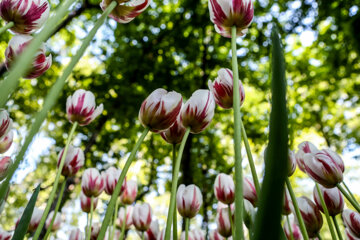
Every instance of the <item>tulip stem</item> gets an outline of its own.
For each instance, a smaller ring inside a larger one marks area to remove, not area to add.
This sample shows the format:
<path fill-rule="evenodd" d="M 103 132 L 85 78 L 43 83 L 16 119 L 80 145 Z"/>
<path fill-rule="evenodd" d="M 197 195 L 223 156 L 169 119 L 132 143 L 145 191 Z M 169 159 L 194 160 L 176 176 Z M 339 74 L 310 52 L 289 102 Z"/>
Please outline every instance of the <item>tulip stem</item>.
<path fill-rule="evenodd" d="M 124 208 L 124 214 L 123 223 L 121 231 L 121 235 L 120 239 L 123 240 L 125 235 L 126 224 L 127 218 L 126 219 L 127 212 L 126 214 L 127 209 L 127 205 L 125 203 Z M 122 218 L 122 216 L 119 217 Z"/>
<path fill-rule="evenodd" d="M 185 240 L 188 240 L 188 235 L 190 220 L 190 218 L 185 218 Z"/>
<path fill-rule="evenodd" d="M 317 235 L 318 240 L 322 240 L 322 239 L 319 232 L 317 234 L 316 232 L 316 237 Z"/>
<path fill-rule="evenodd" d="M 129 156 L 122 170 L 119 178 L 107 208 L 105 216 L 99 233 L 98 240 L 103 240 L 105 237 L 106 230 L 113 215 L 114 208 L 117 200 L 120 193 L 123 182 L 130 167 L 131 163 L 132 163 L 141 144 L 144 140 L 149 131 L 149 128 L 145 128 L 140 137 L 136 143 Z"/>
<path fill-rule="evenodd" d="M 66 184 L 66 179 L 65 179 L 62 184 L 61 187 L 59 194 L 59 195 L 54 212 L 54 213 L 49 226 L 47 229 L 44 239 L 45 240 L 47 240 L 50 236 L 53 224 L 56 218 L 56 216 L 58 212 L 62 199 Z"/>
<path fill-rule="evenodd" d="M 142 240 L 145 240 L 145 232 L 143 230 L 142 235 Z"/>
<path fill-rule="evenodd" d="M 77 126 L 78 124 L 76 121 L 73 125 L 67 140 L 62 157 L 58 168 L 53 187 L 51 192 L 45 209 L 40 222 L 34 235 L 33 240 L 37 240 L 39 237 L 47 217 L 51 206 L 54 200 L 56 192 L 60 178 L 65 162 L 66 156 L 67 156 L 68 148 L 71 142 Z"/>
<path fill-rule="evenodd" d="M 176 194 L 178 181 L 178 177 L 180 166 L 182 156 L 185 145 L 190 132 L 190 128 L 187 128 L 181 143 L 176 160 L 173 164 L 174 166 L 175 164 L 173 178 L 171 189 L 170 203 L 169 208 L 165 233 L 165 240 L 170 240 L 171 234 L 171 224 L 175 210 L 176 204 Z"/>
<path fill-rule="evenodd" d="M 327 222 L 330 230 L 331 235 L 333 240 L 337 240 L 334 228 L 332 224 L 328 210 L 326 205 L 324 199 L 323 195 L 320 189 L 318 184 L 316 183 L 315 182 L 317 190 L 317 191 L 319 195 L 321 203 L 326 219 Z"/>
<path fill-rule="evenodd" d="M 292 202 L 295 209 L 295 213 L 298 220 L 300 229 L 304 240 L 309 240 L 309 239 L 304 222 L 300 211 L 297 202 L 296 197 L 293 190 L 290 182 L 288 176 L 286 179 L 286 185 L 289 191 Z"/>
<path fill-rule="evenodd" d="M 347 185 L 347 183 L 346 185 L 344 181 L 342 182 L 344 186 L 354 201 L 357 202 L 356 198 L 355 197 L 352 193 L 350 189 Z"/>
<path fill-rule="evenodd" d="M 228 204 L 228 212 L 230 223 L 230 224 L 232 231 L 232 236 L 234 236 L 234 226 L 232 216 L 231 208 L 231 204 Z"/>
<path fill-rule="evenodd" d="M 93 212 L 94 204 L 93 206 L 94 201 L 94 197 L 92 196 L 91 195 L 91 200 L 90 215 L 90 220 L 88 226 L 86 240 L 90 240 L 91 232 L 92 222 L 93 216 Z"/>
<path fill-rule="evenodd" d="M 233 101 L 234 123 L 234 141 L 235 163 L 235 225 L 234 223 L 235 229 L 234 239 L 244 239 L 243 224 L 243 191 L 242 186 L 243 182 L 242 175 L 242 167 L 241 144 L 241 125 L 240 100 L 239 85 L 238 66 L 236 48 L 236 37 L 237 39 L 236 30 L 237 32 L 236 26 L 232 26 L 232 36 L 231 40 L 232 52 L 232 59 L 233 81 L 233 89 L 235 89 L 233 92 Z"/>
<path fill-rule="evenodd" d="M 0 28 L 0 34 L 1 34 L 7 30 L 14 26 L 14 22 L 11 21 L 9 22 L 4 26 Z"/>
<path fill-rule="evenodd" d="M 116 225 L 117 214 L 118 214 L 119 201 L 117 200 L 115 205 L 115 209 L 113 221 L 113 227 L 112 227 L 110 239 L 113 239 L 114 237 L 114 236 Z"/>
<path fill-rule="evenodd" d="M 177 240 L 177 218 L 176 203 L 174 206 L 173 223 L 172 222 L 173 230 L 173 240 Z M 172 177 L 174 180 L 174 172 L 175 168 L 174 168 L 176 161 L 176 144 L 173 144 L 173 148 L 172 153 L 173 160 Z"/>
<path fill-rule="evenodd" d="M 290 219 L 289 221 L 289 217 L 290 216 L 286 215 L 286 220 L 290 233 L 290 239 L 293 240 L 294 240 L 294 237 L 293 232 L 291 226 Z"/>
<path fill-rule="evenodd" d="M 343 240 L 343 239 L 339 225 L 336 219 L 336 216 L 332 216 L 333 222 L 335 226 L 336 230 L 339 240 Z"/>
<path fill-rule="evenodd" d="M 340 184 L 335 185 L 337 186 L 337 187 L 347 199 L 358 212 L 360 213 L 360 207 L 357 202 L 357 201 L 354 200 L 346 191 Z"/>

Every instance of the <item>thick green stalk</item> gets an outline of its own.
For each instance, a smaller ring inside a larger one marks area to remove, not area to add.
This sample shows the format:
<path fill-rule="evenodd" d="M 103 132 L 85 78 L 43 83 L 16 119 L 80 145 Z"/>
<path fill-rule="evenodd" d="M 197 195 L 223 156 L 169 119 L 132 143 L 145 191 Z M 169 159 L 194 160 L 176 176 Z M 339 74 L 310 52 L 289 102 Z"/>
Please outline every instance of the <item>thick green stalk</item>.
<path fill-rule="evenodd" d="M 51 206 L 53 201 L 55 197 L 56 192 L 61 175 L 62 170 L 65 163 L 66 155 L 67 157 L 68 148 L 71 142 L 77 126 L 77 122 L 76 121 L 73 125 L 67 140 L 63 155 L 62 156 L 57 172 L 52 190 L 45 209 L 40 222 L 34 235 L 33 240 L 37 240 L 39 237 L 47 217 Z"/>
<path fill-rule="evenodd" d="M 244 239 L 243 224 L 243 207 L 242 170 L 241 142 L 241 129 L 240 122 L 241 124 L 240 103 L 239 83 L 238 68 L 236 48 L 236 37 L 237 39 L 236 30 L 236 26 L 232 26 L 232 36 L 231 40 L 232 52 L 232 60 L 233 82 L 233 89 L 235 89 L 233 92 L 233 101 L 234 123 L 234 140 L 235 162 L 235 222 L 234 224 L 235 228 L 235 232 L 234 239 Z"/>
<path fill-rule="evenodd" d="M 143 230 L 142 235 L 142 240 L 145 240 L 145 232 Z"/>
<path fill-rule="evenodd" d="M 296 197 L 293 190 L 290 182 L 288 178 L 286 178 L 286 185 L 289 191 L 290 196 L 294 207 L 295 209 L 295 213 L 298 220 L 300 229 L 304 240 L 309 240 L 309 239 L 304 222 L 300 211 L 297 202 Z"/>
<path fill-rule="evenodd" d="M 4 199 L 5 194 L 10 181 L 12 177 L 19 165 L 23 158 L 25 153 L 35 134 L 37 134 L 44 120 L 51 109 L 55 104 L 59 96 L 62 91 L 61 90 L 64 86 L 67 79 L 71 73 L 73 69 L 83 55 L 85 51 L 94 37 L 97 31 L 102 25 L 108 15 L 113 9 L 117 4 L 113 2 L 103 13 L 87 36 L 82 42 L 82 44 L 78 51 L 64 71 L 62 75 L 51 88 L 49 92 L 44 101 L 43 109 L 35 115 L 35 120 L 31 127 L 31 128 L 20 151 L 16 157 L 14 164 L 12 164 L 9 170 L 8 175 L 1 185 L 0 190 L 0 199 Z M 4 89 L 0 86 L 0 92 Z M 0 96 L 5 96 L 5 95 L 0 94 Z"/>
<path fill-rule="evenodd" d="M 120 176 L 117 183 L 108 205 L 104 219 L 102 224 L 101 227 L 99 235 L 97 239 L 99 240 L 103 240 L 105 237 L 106 230 L 113 215 L 112 216 L 114 209 L 115 205 L 121 190 L 121 187 L 131 164 L 132 163 L 141 144 L 149 131 L 149 128 L 145 128 L 142 134 L 136 143 L 129 156 L 126 162 L 124 167 L 121 172 Z"/>
<path fill-rule="evenodd" d="M 44 240 L 47 240 L 50 235 L 53 224 L 56 218 L 56 216 L 58 212 L 61 202 L 65 188 L 66 184 L 66 180 L 65 178 L 62 184 L 60 190 L 58 199 L 55 207 L 54 214 L 50 223 L 49 227 L 48 227 L 45 235 Z"/>
<path fill-rule="evenodd" d="M 9 22 L 4 26 L 0 28 L 0 34 L 1 34 L 7 30 L 14 26 L 14 22 L 11 21 Z"/>
<path fill-rule="evenodd" d="M 355 197 L 352 193 L 350 189 L 344 181 L 342 182 L 347 191 L 355 202 L 357 202 L 356 198 Z"/>
<path fill-rule="evenodd" d="M 339 240 L 343 240 L 342 234 L 338 223 L 336 219 L 336 216 L 332 216 L 333 222 L 335 226 L 336 230 Z"/>
<path fill-rule="evenodd" d="M 177 240 L 177 216 L 176 205 L 174 205 L 173 224 L 172 222 L 173 230 L 173 240 Z M 176 164 L 176 144 L 173 144 L 173 149 L 172 153 L 173 161 L 172 176 L 173 180 L 172 181 L 174 180 L 174 172 L 175 168 L 174 167 Z"/>
<path fill-rule="evenodd" d="M 171 234 L 171 224 L 175 210 L 176 204 L 176 193 L 177 189 L 178 177 L 180 166 L 182 156 L 185 145 L 190 132 L 190 128 L 187 128 L 187 129 L 182 140 L 178 153 L 175 164 L 173 178 L 171 190 L 170 203 L 169 208 L 165 233 L 165 240 L 170 240 Z"/>
<path fill-rule="evenodd" d="M 90 220 L 89 222 L 86 236 L 86 240 L 90 240 L 91 234 L 92 221 L 93 217 L 93 213 L 94 209 L 93 211 L 94 205 L 93 207 L 94 198 L 92 195 L 91 200 L 90 216 Z"/>
<path fill-rule="evenodd" d="M 286 221 L 290 232 L 290 236 L 291 240 L 294 240 L 294 237 L 293 232 L 291 226 L 290 219 L 289 221 L 289 217 L 290 216 L 286 215 Z"/>
<path fill-rule="evenodd" d="M 232 236 L 234 236 L 234 225 L 232 217 L 231 206 L 231 204 L 228 204 L 228 213 L 231 227 L 232 231 Z"/>
<path fill-rule="evenodd" d="M 188 240 L 188 235 L 190 220 L 190 218 L 185 218 L 185 240 Z"/>
<path fill-rule="evenodd" d="M 325 216 L 329 227 L 332 238 L 332 240 L 337 240 L 334 228 L 332 224 L 328 210 L 325 202 L 324 199 L 323 195 L 320 189 L 318 184 L 316 183 L 315 182 L 317 190 L 317 191 L 319 195 L 322 207 L 324 211 Z"/>
<path fill-rule="evenodd" d="M 116 226 L 116 222 L 118 210 L 119 202 L 117 199 L 115 206 L 115 209 L 113 221 L 113 227 L 112 227 L 110 239 L 113 239 L 114 237 L 115 230 Z M 124 222 L 126 222 L 125 220 Z M 125 213 L 126 215 L 126 212 Z"/>
<path fill-rule="evenodd" d="M 121 231 L 121 235 L 120 240 L 123 240 L 125 235 L 126 221 L 126 215 L 127 205 L 124 205 L 124 216 L 123 225 Z M 121 215 L 120 218 L 122 217 Z"/>
<path fill-rule="evenodd" d="M 337 187 L 347 199 L 356 210 L 360 213 L 360 207 L 358 203 L 352 198 L 340 184 L 337 184 Z"/>

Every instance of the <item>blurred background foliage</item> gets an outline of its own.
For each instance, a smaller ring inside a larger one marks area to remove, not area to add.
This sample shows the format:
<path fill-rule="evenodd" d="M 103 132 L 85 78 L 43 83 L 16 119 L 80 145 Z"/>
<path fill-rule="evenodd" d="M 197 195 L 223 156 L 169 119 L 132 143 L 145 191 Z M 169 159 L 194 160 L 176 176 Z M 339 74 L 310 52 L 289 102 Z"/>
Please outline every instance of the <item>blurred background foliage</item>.
<path fill-rule="evenodd" d="M 70 128 L 65 112 L 66 98 L 81 87 L 94 93 L 98 104 L 104 103 L 105 112 L 89 126 L 78 128 L 74 145 L 81 146 L 86 153 L 86 167 L 96 167 L 101 170 L 113 165 L 121 168 L 124 163 L 142 128 L 138 120 L 138 111 L 143 99 L 156 88 L 179 91 L 186 100 L 196 89 L 207 88 L 207 81 L 215 78 L 219 69 L 223 67 L 230 68 L 230 40 L 217 35 L 209 18 L 207 0 L 194 1 L 190 0 L 153 0 L 149 8 L 129 24 L 121 25 L 110 18 L 97 34 L 86 54 L 78 64 L 65 87 L 57 104 L 48 117 L 15 178 L 0 224 L 6 230 L 12 229 L 37 183 L 43 183 L 37 206 L 43 208 L 55 176 L 57 155 L 64 145 Z M 263 165 L 263 151 L 267 142 L 269 111 L 269 74 L 270 30 L 274 23 L 279 27 L 283 41 L 287 68 L 290 145 L 295 151 L 300 141 L 311 140 L 320 147 L 331 147 L 344 156 L 349 181 L 360 180 L 351 171 L 358 168 L 360 136 L 358 116 L 360 112 L 359 92 L 360 88 L 360 10 L 360 0 L 324 0 L 288 1 L 260 0 L 255 2 L 255 17 L 247 35 L 238 39 L 239 74 L 246 91 L 246 99 L 242 109 L 243 120 L 258 167 L 258 174 L 262 177 Z M 73 5 L 70 13 L 59 30 L 47 41 L 47 47 L 53 58 L 53 66 L 42 77 L 32 80 L 21 80 L 20 85 L 7 105 L 18 131 L 12 153 L 16 152 L 33 120 L 34 113 L 39 110 L 50 87 L 59 76 L 101 13 L 98 0 L 83 0 Z M 213 182 L 218 172 L 233 173 L 232 124 L 232 111 L 217 108 L 213 122 L 207 130 L 189 138 L 182 163 L 180 183 L 197 185 L 203 190 L 204 206 L 194 224 L 207 230 L 215 218 L 216 204 L 213 192 Z M 150 134 L 146 139 L 129 174 L 129 178 L 136 178 L 139 185 L 139 199 L 150 202 L 163 227 L 166 216 L 171 174 L 171 146 L 163 141 L 159 134 Z M 66 235 L 70 225 L 78 226 L 81 213 L 78 198 L 81 173 L 75 178 L 69 180 L 63 208 L 63 216 Z M 312 192 L 304 184 L 306 175 L 296 170 L 297 183 L 292 179 L 298 194 Z M 100 221 L 109 197 L 103 194 L 95 218 Z M 11 34 L 7 33 L 0 36 L 0 52 L 4 52 Z M 244 173 L 250 174 L 244 150 Z M 56 8 L 58 0 L 51 0 L 52 8 Z M 4 62 L 4 55 L 0 55 L 0 60 Z"/>

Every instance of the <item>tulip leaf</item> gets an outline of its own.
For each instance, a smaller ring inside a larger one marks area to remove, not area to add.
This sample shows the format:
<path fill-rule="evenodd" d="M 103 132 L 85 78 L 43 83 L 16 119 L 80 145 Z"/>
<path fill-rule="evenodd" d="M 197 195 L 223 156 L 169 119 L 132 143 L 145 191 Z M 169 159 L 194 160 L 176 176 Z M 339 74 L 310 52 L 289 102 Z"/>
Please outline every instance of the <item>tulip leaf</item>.
<path fill-rule="evenodd" d="M 34 210 L 35 205 L 40 189 L 40 184 L 39 184 L 32 195 L 25 209 L 17 226 L 14 233 L 12 240 L 22 240 L 27 232 L 28 227 Z"/>
<path fill-rule="evenodd" d="M 286 96 L 286 90 L 285 67 L 283 52 L 277 29 L 273 28 L 271 39 L 272 41 L 272 73 L 271 88 L 272 98 L 270 120 L 270 124 L 269 143 L 267 148 L 267 152 L 265 156 L 265 175 L 260 196 L 258 213 L 256 217 L 253 240 L 277 240 L 283 238 L 283 232 L 280 226 L 284 192 L 284 186 L 287 175 L 288 155 L 288 127 Z"/>

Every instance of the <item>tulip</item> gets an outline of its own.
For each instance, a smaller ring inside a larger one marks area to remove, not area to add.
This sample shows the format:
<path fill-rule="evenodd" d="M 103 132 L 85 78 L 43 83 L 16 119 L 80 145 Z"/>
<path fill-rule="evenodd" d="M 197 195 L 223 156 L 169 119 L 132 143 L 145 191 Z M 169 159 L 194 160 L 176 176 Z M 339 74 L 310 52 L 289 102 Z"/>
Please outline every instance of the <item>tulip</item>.
<path fill-rule="evenodd" d="M 81 208 L 83 212 L 90 213 L 91 209 L 91 198 L 86 196 L 81 190 L 80 197 Z M 93 210 L 95 210 L 97 206 L 98 200 L 98 198 L 93 198 Z"/>
<path fill-rule="evenodd" d="M 121 173 L 121 170 L 117 169 L 114 167 L 110 167 L 104 172 L 102 172 L 102 176 L 104 180 L 105 184 L 105 188 L 104 189 L 106 193 L 107 194 L 111 196 L 112 195 L 118 181 L 119 177 Z M 124 190 L 126 183 L 126 181 L 124 181 L 122 186 L 121 188 L 120 195 L 123 190 Z"/>
<path fill-rule="evenodd" d="M 0 109 L 0 139 L 1 139 L 6 136 L 11 129 L 12 127 L 12 120 L 9 115 L 7 111 L 3 109 Z"/>
<path fill-rule="evenodd" d="M 244 199 L 246 199 L 252 203 L 254 207 L 256 207 L 257 199 L 257 195 L 255 187 L 252 179 L 250 178 L 245 177 L 243 180 L 243 195 Z"/>
<path fill-rule="evenodd" d="M 288 157 L 288 177 L 292 176 L 296 169 L 296 159 L 295 155 L 293 151 L 289 150 Z"/>
<path fill-rule="evenodd" d="M 163 131 L 167 129 L 172 126 L 176 119 L 181 109 L 182 103 L 182 95 L 174 91 L 168 92 L 164 89 L 160 88 L 153 91 L 143 102 L 140 109 L 139 114 L 139 119 L 144 127 L 148 127 L 151 131 L 156 132 Z"/>
<path fill-rule="evenodd" d="M 314 154 L 320 151 L 311 143 L 312 142 L 306 141 L 304 142 L 303 142 L 298 145 L 298 149 L 299 149 L 295 156 L 297 163 L 297 164 L 302 171 L 305 172 L 304 159 L 304 155 L 309 153 Z"/>
<path fill-rule="evenodd" d="M 224 240 L 224 238 L 220 235 L 218 231 L 214 230 L 216 231 L 212 231 L 210 234 L 210 240 Z"/>
<path fill-rule="evenodd" d="M 153 220 L 151 223 L 150 228 L 145 232 L 144 233 L 144 239 L 147 240 L 156 240 L 160 230 L 159 229 L 159 225 L 158 220 Z M 142 233 L 138 232 L 139 236 L 142 237 Z"/>
<path fill-rule="evenodd" d="M 193 233 L 190 231 L 188 233 L 188 240 L 195 240 Z M 186 232 L 184 231 L 181 233 L 180 240 L 185 240 L 186 239 L 185 234 L 186 236 Z"/>
<path fill-rule="evenodd" d="M 120 197 L 121 202 L 124 204 L 130 205 L 131 204 L 135 201 L 137 195 L 138 185 L 137 187 L 137 182 L 133 180 L 128 180 L 130 181 L 127 181 L 124 189 L 123 192 Z"/>
<path fill-rule="evenodd" d="M 225 109 L 229 109 L 233 107 L 233 74 L 231 70 L 226 68 L 221 68 L 218 72 L 218 76 L 213 83 L 210 79 L 208 82 L 208 85 L 211 92 L 213 93 L 215 101 L 219 106 Z M 243 86 L 240 80 L 239 81 L 240 102 L 240 106 L 242 105 L 245 99 L 245 91 Z"/>
<path fill-rule="evenodd" d="M 130 0 L 126 1 L 122 0 L 116 0 L 117 4 L 118 3 L 114 10 L 110 13 L 109 17 L 113 18 L 116 21 L 123 24 L 129 23 L 131 21 L 145 10 L 149 5 L 151 1 L 152 0 Z M 102 0 L 100 7 L 101 7 L 103 11 L 109 6 L 112 1 L 113 0 Z"/>
<path fill-rule="evenodd" d="M 81 187 L 84 194 L 88 197 L 98 197 L 102 192 L 105 186 L 105 183 L 98 170 L 94 168 L 89 168 L 88 170 L 87 168 L 83 174 Z"/>
<path fill-rule="evenodd" d="M 248 229 L 250 229 L 253 224 L 255 220 L 255 213 L 256 213 L 254 208 L 251 202 L 245 199 L 244 200 L 244 214 L 243 219 L 245 224 Z M 232 217 L 234 218 L 233 215 Z"/>
<path fill-rule="evenodd" d="M 196 134 L 202 131 L 210 124 L 212 120 L 214 115 L 215 103 L 213 94 L 208 90 L 201 89 L 194 92 L 190 98 L 185 104 L 181 111 L 181 118 L 183 126 L 187 128 L 189 127 L 192 133 Z"/>
<path fill-rule="evenodd" d="M 125 214 L 125 208 L 123 207 L 120 208 L 118 214 L 119 215 L 117 224 L 122 230 L 122 228 L 124 225 L 124 220 L 126 220 L 125 224 L 125 228 L 126 230 L 130 228 L 133 223 L 132 217 L 133 213 L 133 205 L 132 207 L 131 205 L 126 207 L 126 217 L 124 216 Z"/>
<path fill-rule="evenodd" d="M 321 228 L 323 224 L 323 220 L 320 212 L 318 207 L 309 199 L 305 196 L 297 198 L 297 200 L 300 212 L 304 221 L 305 226 L 309 237 L 316 237 L 317 234 Z"/>
<path fill-rule="evenodd" d="M 28 229 L 28 232 L 34 232 L 37 228 L 39 224 L 43 214 L 43 210 L 41 210 L 35 207 L 32 215 L 31 218 Z"/>
<path fill-rule="evenodd" d="M 5 51 L 5 59 L 6 57 L 5 65 L 8 70 L 10 69 L 14 62 L 21 54 L 33 38 L 32 36 L 28 35 L 23 35 L 19 34 L 21 35 L 16 35 L 9 41 L 8 46 Z M 44 73 L 51 67 L 52 63 L 52 58 L 51 54 L 48 56 L 45 55 L 45 45 L 43 44 L 38 50 L 30 68 L 27 72 L 24 78 L 31 79 L 36 78 L 40 76 Z"/>
<path fill-rule="evenodd" d="M 180 215 L 185 218 L 193 218 L 199 211 L 203 201 L 203 198 L 200 189 L 196 186 L 192 184 L 185 187 L 185 185 L 181 184 L 178 188 L 178 189 L 176 197 L 176 201 L 177 209 Z"/>
<path fill-rule="evenodd" d="M 176 120 L 172 126 L 166 130 L 160 133 L 161 137 L 167 142 L 171 144 L 177 144 L 181 142 L 186 131 L 186 129 L 182 124 L 180 115 L 179 113 L 176 119 Z"/>
<path fill-rule="evenodd" d="M 152 211 L 150 205 L 147 203 L 139 204 L 138 202 L 133 209 L 132 217 L 133 223 L 135 227 L 138 231 L 144 232 L 148 230 L 150 227 L 152 220 Z"/>
<path fill-rule="evenodd" d="M 193 235 L 194 239 L 195 240 L 205 240 L 205 236 L 204 232 L 200 229 L 195 229 L 191 231 Z"/>
<path fill-rule="evenodd" d="M 345 231 L 346 236 L 348 240 L 360 240 L 360 238 L 354 235 L 352 231 L 350 229 L 346 228 Z"/>
<path fill-rule="evenodd" d="M 340 157 L 335 153 L 330 150 L 323 150 L 314 154 L 304 154 L 304 165 L 306 173 L 315 181 L 327 188 L 331 188 L 335 187 L 338 183 L 342 182 L 343 178 L 344 166 L 342 161 Z"/>
<path fill-rule="evenodd" d="M 221 173 L 216 177 L 215 181 L 214 188 L 215 195 L 218 201 L 222 202 L 225 204 L 230 204 L 234 202 L 235 198 L 235 187 L 234 182 L 231 176 L 223 173 Z"/>
<path fill-rule="evenodd" d="M 232 231 L 228 208 L 223 208 L 217 213 L 216 218 L 217 230 L 222 237 L 227 238 L 231 236 L 232 235 Z"/>
<path fill-rule="evenodd" d="M 54 222 L 52 226 L 51 231 L 56 231 L 60 228 L 61 224 L 61 217 L 58 213 L 55 218 Z M 49 228 L 51 222 L 54 215 L 54 211 L 52 211 L 48 216 L 47 220 L 46 221 L 46 228 Z"/>
<path fill-rule="evenodd" d="M 8 151 L 12 144 L 13 140 L 13 131 L 9 131 L 4 137 L 0 138 L 0 154 L 5 153 L 7 151 Z"/>
<path fill-rule="evenodd" d="M 0 230 L 0 240 L 10 240 L 12 236 L 12 234 L 8 232 L 4 231 L 1 229 Z"/>
<path fill-rule="evenodd" d="M 4 156 L 6 157 L 0 157 L 0 181 L 1 181 L 6 178 L 7 175 L 11 165 L 12 165 L 13 162 L 12 161 L 10 157 Z"/>
<path fill-rule="evenodd" d="M 77 228 L 75 229 L 74 229 L 70 232 L 69 239 L 70 240 L 84 240 L 84 236 L 82 231 L 78 228 Z"/>
<path fill-rule="evenodd" d="M 247 33 L 247 29 L 253 20 L 254 10 L 253 4 L 251 0 L 209 0 L 208 3 L 210 15 L 210 19 L 214 24 L 216 32 L 225 37 L 231 38 L 231 29 L 234 25 L 236 28 L 236 36 L 242 36 Z"/>
<path fill-rule="evenodd" d="M 291 214 L 291 209 L 293 208 L 291 199 L 289 193 L 287 189 L 285 189 L 284 196 L 284 201 L 282 213 L 283 215 L 287 215 Z"/>
<path fill-rule="evenodd" d="M 342 216 L 344 223 L 345 227 L 347 227 L 353 235 L 359 238 L 360 236 L 360 214 L 357 212 L 347 209 L 343 211 Z"/>
<path fill-rule="evenodd" d="M 287 239 L 290 240 L 292 239 L 291 237 L 291 233 L 292 232 L 293 240 L 301 240 L 303 239 L 302 236 L 299 226 L 295 223 L 293 222 L 291 225 L 291 232 L 290 231 L 287 221 L 286 223 L 285 221 L 284 226 L 284 231 Z"/>
<path fill-rule="evenodd" d="M 113 235 L 113 239 L 110 238 L 111 234 L 111 229 L 109 228 L 106 235 L 105 234 L 105 239 L 103 240 L 120 240 L 121 234 L 121 232 L 117 229 L 115 229 Z"/>
<path fill-rule="evenodd" d="M 334 216 L 342 212 L 344 207 L 344 200 L 342 195 L 340 191 L 336 187 L 334 188 L 329 189 L 325 188 L 320 185 L 319 186 L 320 190 L 323 196 L 324 201 L 327 208 L 330 216 Z M 315 186 L 313 193 L 315 202 L 320 211 L 324 212 L 321 202 L 319 194 Z"/>
<path fill-rule="evenodd" d="M 84 156 L 84 152 L 79 148 L 74 147 L 71 145 L 68 146 L 68 151 L 66 157 L 62 171 L 62 175 L 66 177 L 70 177 L 75 175 L 84 164 L 85 158 Z M 63 148 L 59 155 L 57 165 L 59 168 L 62 157 L 63 157 L 64 150 Z"/>
<path fill-rule="evenodd" d="M 95 97 L 92 92 L 81 89 L 75 91 L 75 93 L 67 98 L 66 106 L 66 110 L 68 119 L 71 123 L 77 122 L 80 126 L 84 126 L 89 124 L 97 117 L 103 112 L 103 104 L 101 104 L 96 108 Z"/>
<path fill-rule="evenodd" d="M 97 222 L 95 223 L 93 223 L 91 227 L 91 235 L 90 239 L 93 240 L 97 240 L 98 236 L 100 232 L 101 225 Z"/>

